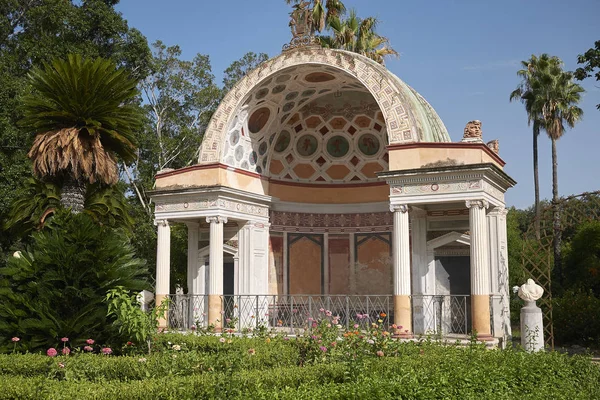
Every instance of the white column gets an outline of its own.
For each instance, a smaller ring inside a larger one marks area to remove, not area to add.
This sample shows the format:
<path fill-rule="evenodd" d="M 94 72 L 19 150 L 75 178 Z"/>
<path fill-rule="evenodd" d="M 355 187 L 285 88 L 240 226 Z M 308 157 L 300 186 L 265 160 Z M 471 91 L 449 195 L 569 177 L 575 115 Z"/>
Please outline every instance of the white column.
<path fill-rule="evenodd" d="M 241 295 L 246 295 L 250 294 L 251 283 L 251 273 L 253 261 L 253 255 L 252 232 L 253 224 L 250 222 L 247 221 L 240 223 L 238 234 L 238 265 L 237 290 L 236 294 Z"/>
<path fill-rule="evenodd" d="M 349 284 L 350 294 L 352 295 L 356 294 L 356 266 L 355 243 L 355 233 L 351 232 L 348 237 L 349 243 Z"/>
<path fill-rule="evenodd" d="M 400 331 L 404 334 L 412 334 L 412 327 L 411 304 L 410 298 L 411 292 L 410 255 L 409 224 L 408 205 L 392 205 L 389 210 L 393 212 L 394 227 L 393 228 L 393 252 L 392 250 L 393 264 L 394 300 L 394 320 L 395 324 L 402 327 Z"/>
<path fill-rule="evenodd" d="M 206 220 L 210 225 L 209 260 L 208 304 L 208 323 L 215 326 L 216 330 L 220 329 L 222 322 L 221 312 L 222 308 L 223 282 L 223 225 L 228 222 L 226 217 L 215 216 L 217 217 L 207 217 Z"/>
<path fill-rule="evenodd" d="M 168 295 L 170 286 L 170 227 L 167 220 L 156 220 L 157 228 L 157 259 L 156 282 L 156 295 Z"/>
<path fill-rule="evenodd" d="M 506 224 L 506 217 L 508 210 L 501 206 L 493 208 L 488 214 L 490 253 L 491 292 L 494 296 L 492 302 L 492 307 L 494 332 L 494 336 L 502 339 L 502 345 L 505 345 L 511 336 L 510 315 L 509 305 L 510 301 L 509 295 L 508 268 L 507 239 Z"/>
<path fill-rule="evenodd" d="M 156 220 L 157 230 L 157 250 L 156 273 L 156 304 L 159 305 L 168 297 L 170 289 L 170 227 L 167 220 Z M 167 319 L 159 319 L 159 328 L 167 328 Z"/>
<path fill-rule="evenodd" d="M 410 262 L 409 220 L 408 205 L 399 205 L 390 207 L 393 214 L 394 221 L 393 234 L 393 249 L 392 253 L 393 261 L 393 267 L 394 295 L 411 295 Z"/>
<path fill-rule="evenodd" d="M 412 264 L 412 295 L 413 327 L 414 333 L 423 334 L 432 328 L 432 320 L 431 315 L 425 313 L 428 298 L 422 295 L 429 295 L 431 277 L 427 255 L 427 215 L 425 211 L 417 209 L 411 209 Z"/>
<path fill-rule="evenodd" d="M 198 245 L 199 241 L 199 224 L 195 222 L 186 222 L 188 234 L 187 259 L 187 278 L 188 294 L 192 295 L 196 295 L 195 286 L 196 288 L 195 282 L 198 278 L 199 270 Z"/>
<path fill-rule="evenodd" d="M 470 254 L 470 261 L 472 312 L 473 329 L 477 331 L 478 337 L 487 338 L 491 336 L 489 299 L 490 289 L 490 275 L 489 256 L 488 231 L 486 213 L 486 209 L 490 204 L 484 200 L 467 200 L 466 205 L 469 210 L 470 233 L 471 237 Z"/>

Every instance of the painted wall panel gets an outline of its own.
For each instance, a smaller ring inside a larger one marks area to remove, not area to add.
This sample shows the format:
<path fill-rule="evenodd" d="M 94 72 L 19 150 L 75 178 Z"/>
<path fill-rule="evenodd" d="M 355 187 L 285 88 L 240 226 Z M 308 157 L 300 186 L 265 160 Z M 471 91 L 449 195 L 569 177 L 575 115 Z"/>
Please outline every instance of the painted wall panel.
<path fill-rule="evenodd" d="M 283 294 L 283 236 L 271 236 L 269 243 L 269 294 Z"/>
<path fill-rule="evenodd" d="M 350 248 L 349 235 L 339 235 L 329 237 L 329 294 L 346 294 L 350 293 Z"/>
<path fill-rule="evenodd" d="M 369 294 L 383 294 L 388 295 L 393 293 L 392 268 L 390 233 L 380 233 L 382 234 L 360 235 L 356 235 L 356 260 L 353 266 L 354 277 L 351 281 L 355 287 L 351 288 L 352 294 L 366 295 Z"/>
<path fill-rule="evenodd" d="M 289 280 L 289 294 L 322 294 L 323 249 L 322 235 L 296 235 L 288 234 Z"/>

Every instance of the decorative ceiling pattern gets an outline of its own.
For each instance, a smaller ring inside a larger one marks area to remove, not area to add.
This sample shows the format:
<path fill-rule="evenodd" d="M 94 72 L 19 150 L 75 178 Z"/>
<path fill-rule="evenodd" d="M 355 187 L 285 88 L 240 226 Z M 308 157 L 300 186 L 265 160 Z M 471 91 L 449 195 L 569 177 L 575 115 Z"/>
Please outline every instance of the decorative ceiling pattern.
<path fill-rule="evenodd" d="M 228 139 L 224 145 L 225 162 L 230 165 L 277 179 L 301 182 L 347 182 L 376 180 L 375 173 L 388 168 L 386 123 L 374 97 L 355 78 L 329 67 L 304 66 L 287 69 L 269 79 L 251 93 L 230 126 Z"/>
<path fill-rule="evenodd" d="M 286 52 L 263 63 L 240 80 L 225 97 L 211 119 L 201 146 L 198 162 L 204 164 L 219 162 L 233 166 L 226 160 L 231 160 L 228 146 L 231 133 L 237 129 L 241 138 L 247 138 L 250 133 L 247 124 L 248 112 L 254 113 L 259 101 L 264 101 L 269 111 L 265 110 L 255 117 L 256 123 L 253 127 L 254 131 L 267 120 L 263 128 L 269 130 L 273 121 L 288 114 L 293 114 L 300 101 L 309 101 L 305 98 L 286 99 L 285 103 L 273 96 L 286 95 L 293 89 L 289 86 L 296 83 L 307 88 L 328 85 L 335 91 L 343 91 L 339 84 L 346 80 L 346 86 L 352 86 L 361 91 L 369 92 L 375 99 L 385 120 L 389 144 L 413 143 L 421 141 L 438 142 L 449 142 L 450 138 L 442 122 L 428 103 L 408 86 L 384 67 L 363 56 L 346 51 L 320 48 L 302 48 Z M 234 159 L 242 157 L 239 163 L 248 162 L 248 170 L 252 170 L 249 157 L 244 158 L 243 151 L 257 151 L 246 146 L 243 150 L 235 150 Z M 295 70 L 310 69 L 304 73 L 301 80 Z M 315 92 L 316 96 L 324 93 L 320 89 Z"/>

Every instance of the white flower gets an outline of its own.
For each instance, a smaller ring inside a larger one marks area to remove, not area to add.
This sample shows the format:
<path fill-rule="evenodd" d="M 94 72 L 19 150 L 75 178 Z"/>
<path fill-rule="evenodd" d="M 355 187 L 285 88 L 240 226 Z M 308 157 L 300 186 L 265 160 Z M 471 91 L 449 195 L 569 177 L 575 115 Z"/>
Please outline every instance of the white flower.
<path fill-rule="evenodd" d="M 180 351 L 181 349 L 180 345 L 179 345 L 176 344 L 172 346 L 172 349 L 176 351 Z"/>
<path fill-rule="evenodd" d="M 518 293 L 519 287 L 520 286 L 513 286 L 512 289 L 513 293 L 516 293 L 514 294 Z"/>
<path fill-rule="evenodd" d="M 143 358 L 138 359 L 138 362 L 143 363 L 147 361 L 146 358 L 142 357 Z"/>
<path fill-rule="evenodd" d="M 335 326 L 338 328 L 339 329 L 343 328 L 342 327 L 342 325 L 339 324 Z"/>
<path fill-rule="evenodd" d="M 18 259 L 21 258 L 21 252 L 19 251 L 17 251 L 13 253 L 13 257 Z"/>

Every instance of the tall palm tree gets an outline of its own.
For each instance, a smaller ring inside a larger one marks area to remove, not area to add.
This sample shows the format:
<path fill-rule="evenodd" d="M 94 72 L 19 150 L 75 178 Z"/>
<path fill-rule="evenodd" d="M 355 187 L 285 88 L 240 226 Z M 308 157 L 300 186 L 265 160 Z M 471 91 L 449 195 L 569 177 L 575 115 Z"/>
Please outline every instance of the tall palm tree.
<path fill-rule="evenodd" d="M 544 53 L 539 56 L 532 55 L 530 59 L 521 62 L 522 69 L 516 73 L 522 80 L 518 87 L 510 94 L 510 101 L 519 100 L 525 105 L 528 119 L 528 125 L 532 125 L 533 129 L 533 162 L 534 184 L 534 202 L 535 220 L 534 220 L 536 236 L 539 240 L 540 234 L 540 215 L 539 180 L 538 151 L 538 139 L 540 131 L 540 122 L 542 118 L 541 109 L 538 109 L 539 103 L 536 93 L 532 91 L 532 87 L 540 76 L 547 72 L 551 65 L 560 65 L 561 61 L 558 57 L 550 56 Z"/>
<path fill-rule="evenodd" d="M 545 130 L 552 142 L 552 169 L 553 183 L 552 187 L 553 195 L 552 201 L 554 206 L 553 219 L 554 236 L 553 234 L 554 267 L 560 281 L 562 277 L 562 260 L 561 249 L 562 235 L 559 205 L 557 147 L 557 141 L 564 135 L 566 127 L 573 128 L 581 119 L 584 111 L 576 105 L 581 101 L 581 95 L 584 91 L 583 87 L 573 82 L 573 73 L 562 71 L 562 62 L 552 65 L 537 79 L 533 83 L 532 90 L 536 95 L 536 103 L 535 108 L 541 111 L 541 127 Z"/>
<path fill-rule="evenodd" d="M 22 106 L 24 116 L 20 124 L 36 136 L 28 156 L 33 160 L 33 172 L 38 178 L 54 180 L 62 185 L 61 204 L 76 213 L 83 210 L 87 184 L 98 182 L 110 185 L 115 184 L 119 179 L 117 156 L 125 162 L 133 161 L 135 154 L 135 133 L 141 127 L 142 119 L 141 110 L 134 102 L 138 94 L 136 81 L 130 78 L 125 70 L 117 68 L 113 62 L 103 59 L 89 60 L 77 55 L 69 55 L 66 60 L 55 60 L 51 63 L 32 70 L 29 75 L 32 92 L 23 99 Z"/>
<path fill-rule="evenodd" d="M 341 49 L 361 54 L 381 64 L 384 64 L 384 58 L 391 55 L 398 56 L 398 52 L 389 46 L 389 39 L 376 33 L 377 19 L 373 17 L 369 17 L 362 19 L 357 16 L 355 10 L 351 10 L 348 17 L 333 16 L 329 22 L 329 27 L 333 33 L 329 36 L 319 36 L 322 47 Z"/>

